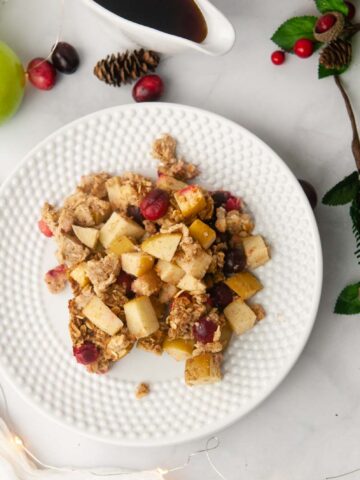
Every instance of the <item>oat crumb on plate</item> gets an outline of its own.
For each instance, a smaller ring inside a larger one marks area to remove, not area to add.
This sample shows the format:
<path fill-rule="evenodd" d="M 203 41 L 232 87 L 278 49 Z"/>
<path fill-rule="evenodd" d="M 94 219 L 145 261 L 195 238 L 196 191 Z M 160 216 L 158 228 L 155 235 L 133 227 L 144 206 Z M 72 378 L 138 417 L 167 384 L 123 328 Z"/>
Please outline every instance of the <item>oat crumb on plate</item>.
<path fill-rule="evenodd" d="M 144 383 L 140 383 L 137 387 L 136 390 L 135 395 L 138 400 L 139 400 L 148 395 L 149 395 L 150 391 L 150 388 L 148 384 Z"/>

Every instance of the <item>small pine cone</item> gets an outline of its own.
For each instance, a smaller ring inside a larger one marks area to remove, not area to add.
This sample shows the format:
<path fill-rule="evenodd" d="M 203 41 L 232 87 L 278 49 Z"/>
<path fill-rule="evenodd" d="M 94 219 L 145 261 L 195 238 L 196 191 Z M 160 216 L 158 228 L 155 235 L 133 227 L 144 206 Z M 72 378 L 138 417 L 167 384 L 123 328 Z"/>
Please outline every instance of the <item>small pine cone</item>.
<path fill-rule="evenodd" d="M 160 59 L 156 52 L 141 49 L 140 50 L 136 50 L 131 53 L 127 51 L 122 54 L 116 54 L 109 55 L 104 59 L 100 60 L 94 67 L 94 73 L 97 78 L 109 85 L 118 86 L 129 83 L 149 73 L 155 71 L 159 63 Z"/>
<path fill-rule="evenodd" d="M 334 69 L 339 70 L 345 66 L 349 65 L 351 61 L 352 55 L 352 46 L 350 42 L 349 42 L 339 38 L 331 42 L 330 42 L 328 46 L 324 48 L 320 56 L 320 64 L 324 66 L 327 69 Z"/>
<path fill-rule="evenodd" d="M 328 43 L 334 40 L 340 36 L 344 29 L 345 24 L 345 20 L 344 15 L 339 12 L 333 11 L 326 13 L 333 15 L 336 19 L 335 24 L 328 30 L 324 32 L 320 33 L 316 31 L 316 24 L 314 31 L 314 36 L 317 41 L 325 43 Z"/>

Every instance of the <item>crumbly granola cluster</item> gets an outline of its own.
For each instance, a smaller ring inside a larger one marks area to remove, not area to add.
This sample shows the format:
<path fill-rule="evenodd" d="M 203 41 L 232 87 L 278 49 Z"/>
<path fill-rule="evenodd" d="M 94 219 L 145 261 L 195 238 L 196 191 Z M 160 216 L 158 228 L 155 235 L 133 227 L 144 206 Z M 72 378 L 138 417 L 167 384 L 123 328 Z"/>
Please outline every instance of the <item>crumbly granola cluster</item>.
<path fill-rule="evenodd" d="M 242 335 L 266 316 L 262 305 L 249 303 L 249 299 L 262 289 L 262 284 L 251 271 L 269 261 L 269 249 L 262 236 L 253 234 L 254 222 L 250 214 L 246 212 L 242 199 L 226 191 L 210 192 L 198 185 L 185 183 L 199 175 L 197 167 L 176 156 L 176 139 L 166 135 L 153 142 L 153 157 L 159 160 L 158 177 L 155 182 L 139 174 L 131 173 L 115 176 L 102 172 L 82 177 L 76 191 L 66 198 L 61 208 L 45 203 L 39 225 L 41 231 L 47 236 L 53 236 L 57 245 L 57 255 L 60 265 L 46 273 L 45 280 L 52 293 L 60 292 L 69 282 L 74 296 L 69 302 L 69 328 L 75 358 L 91 372 L 105 373 L 111 365 L 126 356 L 134 346 L 158 355 L 165 352 L 179 361 L 186 361 L 185 380 L 188 385 L 211 383 L 221 380 L 221 361 L 232 335 Z M 138 391 L 139 398 L 149 392 L 143 388 Z"/>

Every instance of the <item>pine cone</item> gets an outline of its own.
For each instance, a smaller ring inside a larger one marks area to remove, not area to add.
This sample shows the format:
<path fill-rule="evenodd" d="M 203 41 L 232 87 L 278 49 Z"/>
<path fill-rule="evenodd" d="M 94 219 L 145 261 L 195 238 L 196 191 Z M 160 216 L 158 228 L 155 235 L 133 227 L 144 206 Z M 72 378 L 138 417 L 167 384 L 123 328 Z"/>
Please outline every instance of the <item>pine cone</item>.
<path fill-rule="evenodd" d="M 123 84 L 130 83 L 138 78 L 156 70 L 160 60 L 159 55 L 152 51 L 142 49 L 136 50 L 131 53 L 128 52 L 109 55 L 104 59 L 100 60 L 94 67 L 94 73 L 98 79 L 105 82 L 106 84 L 119 87 Z"/>
<path fill-rule="evenodd" d="M 345 66 L 349 65 L 351 61 L 352 55 L 352 47 L 351 43 L 342 39 L 338 38 L 328 44 L 328 46 L 324 48 L 320 56 L 320 64 L 324 66 L 327 69 L 334 69 L 339 70 Z"/>

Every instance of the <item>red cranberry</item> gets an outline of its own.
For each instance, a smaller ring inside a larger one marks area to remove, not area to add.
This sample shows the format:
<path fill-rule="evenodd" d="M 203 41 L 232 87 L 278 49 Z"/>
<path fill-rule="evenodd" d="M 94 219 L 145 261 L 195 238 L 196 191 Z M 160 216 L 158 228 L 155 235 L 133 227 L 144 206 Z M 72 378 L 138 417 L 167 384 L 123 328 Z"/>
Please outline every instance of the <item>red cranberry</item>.
<path fill-rule="evenodd" d="M 132 288 L 131 290 L 132 283 L 135 279 L 135 277 L 129 274 L 122 270 L 118 276 L 117 281 L 120 285 L 122 285 L 125 290 L 125 295 L 129 297 L 133 295 Z"/>
<path fill-rule="evenodd" d="M 322 16 L 318 19 L 315 27 L 315 31 L 320 34 L 324 33 L 333 27 L 337 20 L 334 14 L 329 13 Z"/>
<path fill-rule="evenodd" d="M 241 210 L 242 206 L 242 203 L 240 199 L 232 195 L 227 199 L 227 200 L 225 204 L 225 208 L 227 212 L 234 210 Z"/>
<path fill-rule="evenodd" d="M 294 46 L 294 52 L 298 57 L 302 58 L 306 58 L 310 57 L 313 53 L 314 49 L 314 45 L 312 41 L 308 39 L 304 38 L 302 38 L 297 41 Z"/>
<path fill-rule="evenodd" d="M 233 273 L 237 273 L 241 272 L 245 269 L 246 263 L 246 257 L 244 252 L 242 248 L 235 248 L 227 251 L 225 258 L 224 267 L 224 272 L 227 276 Z"/>
<path fill-rule="evenodd" d="M 28 64 L 27 71 L 28 77 L 30 82 L 37 88 L 41 90 L 49 90 L 53 88 L 55 84 L 56 80 L 56 70 L 52 64 L 48 61 L 43 58 L 35 58 Z"/>
<path fill-rule="evenodd" d="M 154 189 L 145 196 L 140 205 L 140 211 L 144 218 L 151 221 L 155 221 L 164 216 L 168 209 L 170 201 L 169 195 L 166 191 L 159 189 Z"/>
<path fill-rule="evenodd" d="M 132 93 L 133 97 L 136 102 L 142 102 L 155 101 L 159 99 L 162 95 L 164 90 L 164 85 L 162 79 L 157 75 L 146 75 L 138 80 L 134 86 Z"/>
<path fill-rule="evenodd" d="M 283 51 L 279 50 L 275 51 L 274 51 L 271 56 L 271 60 L 274 65 L 282 65 L 285 61 L 285 54 Z"/>
<path fill-rule="evenodd" d="M 53 235 L 52 231 L 49 228 L 45 221 L 41 219 L 41 220 L 38 221 L 38 227 L 41 233 L 47 237 L 52 237 Z"/>
<path fill-rule="evenodd" d="M 71 74 L 75 72 L 78 68 L 80 62 L 78 53 L 75 48 L 71 45 L 65 42 L 59 42 L 56 46 L 52 54 L 52 60 L 53 64 L 57 70 L 65 74 Z"/>
<path fill-rule="evenodd" d="M 73 354 L 75 357 L 78 363 L 85 365 L 91 364 L 97 360 L 99 356 L 99 351 L 97 347 L 91 342 L 86 342 L 80 346 L 74 347 L 73 348 Z"/>
<path fill-rule="evenodd" d="M 224 206 L 228 199 L 231 195 L 231 193 L 227 191 L 216 191 L 211 193 L 211 196 L 214 202 L 214 207 L 217 208 Z"/>
<path fill-rule="evenodd" d="M 137 223 L 142 226 L 143 226 L 143 221 L 144 219 L 142 215 L 139 207 L 133 205 L 129 205 L 127 208 L 127 216 L 131 218 Z"/>
<path fill-rule="evenodd" d="M 314 210 L 317 205 L 317 194 L 314 187 L 308 182 L 305 180 L 300 179 L 299 182 L 301 185 L 307 197 L 312 208 Z"/>
<path fill-rule="evenodd" d="M 347 19 L 351 21 L 355 16 L 356 12 L 356 8 L 353 3 L 349 1 L 346 1 L 344 2 L 348 8 L 348 10 Z"/>
<path fill-rule="evenodd" d="M 211 306 L 217 307 L 219 309 L 223 309 L 233 301 L 233 292 L 226 284 L 221 282 L 214 285 L 209 291 L 210 296 Z"/>
<path fill-rule="evenodd" d="M 56 277 L 60 274 L 66 273 L 67 269 L 66 265 L 62 264 L 48 271 L 47 274 L 48 275 L 55 277 Z"/>
<path fill-rule="evenodd" d="M 217 329 L 217 325 L 213 322 L 204 317 L 203 317 L 194 325 L 193 330 L 194 337 L 196 341 L 204 344 L 212 342 L 214 338 L 214 335 Z"/>

